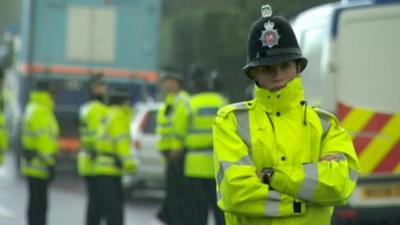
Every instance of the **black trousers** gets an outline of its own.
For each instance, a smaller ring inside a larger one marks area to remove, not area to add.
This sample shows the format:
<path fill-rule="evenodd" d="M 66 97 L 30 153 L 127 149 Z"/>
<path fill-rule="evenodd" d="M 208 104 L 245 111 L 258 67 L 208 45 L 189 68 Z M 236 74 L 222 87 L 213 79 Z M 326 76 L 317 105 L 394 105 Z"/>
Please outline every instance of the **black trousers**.
<path fill-rule="evenodd" d="M 39 179 L 31 177 L 27 177 L 28 181 L 28 196 L 29 196 L 27 213 L 28 219 L 28 225 L 46 225 L 47 203 L 47 198 L 48 182 L 47 180 Z"/>
<path fill-rule="evenodd" d="M 209 179 L 195 178 L 187 177 L 189 185 L 189 190 L 191 194 L 189 194 L 187 199 L 191 204 L 190 208 L 193 215 L 191 216 L 192 220 L 188 222 L 188 225 L 207 225 L 208 217 L 208 213 L 211 208 L 214 215 L 214 218 L 217 225 L 224 225 L 225 221 L 223 212 L 219 209 L 217 205 L 216 190 L 216 184 L 214 179 Z"/>
<path fill-rule="evenodd" d="M 106 225 L 123 225 L 123 219 L 124 215 L 123 210 L 123 192 L 121 180 L 121 176 L 96 176 L 95 182 L 97 186 L 96 202 L 98 207 L 98 210 L 100 221 L 104 220 Z"/>
<path fill-rule="evenodd" d="M 188 207 L 186 199 L 187 188 L 188 188 L 186 179 L 184 178 L 183 169 L 184 156 L 184 152 L 181 152 L 176 160 L 177 161 L 170 161 L 168 157 L 169 151 L 163 153 L 167 163 L 166 168 L 166 194 L 160 210 L 157 216 L 163 222 L 168 225 L 188 225 L 187 221 L 191 220 L 190 219 L 191 213 L 188 212 Z"/>
<path fill-rule="evenodd" d="M 100 197 L 96 197 L 98 196 L 98 190 L 96 182 L 96 177 L 94 176 L 86 176 L 84 177 L 85 181 L 87 190 L 88 202 L 87 201 L 86 221 L 86 225 L 99 225 L 100 223 L 99 211 L 97 205 L 99 204 L 95 201 Z"/>

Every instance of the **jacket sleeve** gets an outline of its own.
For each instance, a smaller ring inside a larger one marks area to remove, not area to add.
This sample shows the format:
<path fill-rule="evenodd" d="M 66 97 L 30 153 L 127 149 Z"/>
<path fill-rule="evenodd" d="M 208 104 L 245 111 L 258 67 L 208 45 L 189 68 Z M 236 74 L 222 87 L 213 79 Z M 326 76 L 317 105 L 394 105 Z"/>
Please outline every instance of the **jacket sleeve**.
<path fill-rule="evenodd" d="M 189 99 L 187 98 L 181 98 L 176 104 L 174 108 L 173 116 L 172 117 L 172 133 L 173 131 L 172 137 L 173 135 L 172 142 L 172 149 L 177 150 L 182 150 L 184 146 L 184 140 L 186 135 L 187 135 L 189 123 L 190 107 Z"/>
<path fill-rule="evenodd" d="M 8 135 L 5 118 L 3 114 L 0 111 L 0 166 L 3 162 L 3 156 L 4 152 L 8 149 Z"/>
<path fill-rule="evenodd" d="M 224 211 L 247 216 L 258 217 L 278 217 L 300 215 L 305 212 L 305 206 L 304 202 L 297 200 L 291 196 L 277 191 L 269 190 L 268 186 L 262 183 L 256 172 L 256 169 L 248 153 L 248 149 L 246 145 L 236 132 L 237 126 L 237 121 L 232 113 L 227 116 L 217 116 L 213 129 L 214 151 L 214 164 L 217 187 L 218 206 Z"/>
<path fill-rule="evenodd" d="M 110 131 L 114 148 L 118 156 L 121 161 L 124 172 L 133 173 L 136 171 L 136 162 L 134 157 L 132 153 L 130 142 L 130 131 L 129 127 L 131 115 L 130 113 L 125 114 L 120 114 L 114 118 L 110 128 Z"/>
<path fill-rule="evenodd" d="M 323 139 L 321 145 L 321 157 L 331 154 L 336 154 L 337 160 L 325 160 L 292 166 L 284 165 L 277 167 L 271 183 L 272 187 L 281 192 L 315 203 L 329 206 L 345 204 L 350 196 L 356 185 L 359 171 L 359 164 L 352 142 L 351 138 L 346 130 L 341 127 L 336 119 L 334 118 L 330 119 L 331 126 Z"/>
<path fill-rule="evenodd" d="M 1 112 L 0 117 L 0 153 L 6 151 L 8 147 L 8 135 L 6 123 L 5 117 Z"/>
<path fill-rule="evenodd" d="M 32 130 L 32 134 L 35 140 L 34 143 L 34 148 L 39 154 L 41 159 L 46 162 L 47 165 L 54 165 L 55 161 L 55 155 L 58 150 L 58 135 L 52 127 L 52 119 L 56 120 L 53 115 L 43 110 L 38 110 L 33 117 L 29 118 L 31 123 Z"/>

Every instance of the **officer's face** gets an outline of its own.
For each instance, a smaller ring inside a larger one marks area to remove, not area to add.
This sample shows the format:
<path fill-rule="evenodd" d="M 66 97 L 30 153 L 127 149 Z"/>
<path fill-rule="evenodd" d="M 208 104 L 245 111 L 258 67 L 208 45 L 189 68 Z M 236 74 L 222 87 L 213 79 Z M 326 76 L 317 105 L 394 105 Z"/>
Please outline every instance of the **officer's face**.
<path fill-rule="evenodd" d="M 162 88 L 164 92 L 164 93 L 168 94 L 167 93 L 175 92 L 180 89 L 179 88 L 180 86 L 178 81 L 174 79 L 165 79 L 162 83 Z"/>
<path fill-rule="evenodd" d="M 99 84 L 95 86 L 94 86 L 92 90 L 92 93 L 95 95 L 100 95 L 102 96 L 107 94 L 108 90 L 108 88 L 106 84 Z"/>
<path fill-rule="evenodd" d="M 281 89 L 286 86 L 288 82 L 295 78 L 297 74 L 297 66 L 295 61 L 289 61 L 270 66 L 264 66 L 256 67 L 250 70 L 250 75 L 257 81 L 261 88 L 267 89 L 273 92 L 279 91 Z"/>

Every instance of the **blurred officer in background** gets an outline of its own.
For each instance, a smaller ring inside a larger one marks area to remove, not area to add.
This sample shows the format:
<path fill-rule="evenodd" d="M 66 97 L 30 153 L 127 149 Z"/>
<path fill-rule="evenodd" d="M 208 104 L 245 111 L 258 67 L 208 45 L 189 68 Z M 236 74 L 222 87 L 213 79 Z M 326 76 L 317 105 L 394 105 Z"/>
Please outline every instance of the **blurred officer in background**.
<path fill-rule="evenodd" d="M 0 165 L 3 164 L 4 158 L 4 154 L 5 152 L 8 148 L 8 133 L 6 124 L 6 120 L 4 112 L 3 86 L 5 75 L 5 73 L 1 66 L 0 67 Z"/>
<path fill-rule="evenodd" d="M 176 109 L 179 105 L 187 105 L 189 102 L 189 96 L 187 92 L 183 90 L 183 76 L 179 73 L 172 70 L 163 72 L 161 79 L 161 87 L 165 95 L 165 100 L 157 115 L 157 126 L 156 131 L 159 138 L 157 144 L 159 150 L 164 156 L 166 163 L 166 195 L 160 211 L 157 216 L 160 220 L 169 225 L 186 225 L 184 211 L 184 195 L 185 185 L 183 173 L 183 165 L 184 155 L 181 146 L 173 146 L 174 135 L 173 131 L 182 121 L 177 118 Z"/>
<path fill-rule="evenodd" d="M 88 199 L 86 215 L 86 225 L 97 225 L 100 223 L 100 219 L 97 214 L 98 210 L 96 208 L 97 204 L 96 199 L 97 188 L 95 180 L 96 179 L 94 171 L 94 161 L 96 157 L 95 146 L 96 136 L 96 132 L 102 121 L 107 116 L 108 108 L 105 102 L 106 100 L 108 88 L 106 84 L 103 80 L 103 73 L 96 73 L 90 77 L 88 81 L 89 101 L 80 107 L 80 136 L 81 148 L 78 157 L 78 174 L 84 177 L 86 183 Z"/>
<path fill-rule="evenodd" d="M 192 67 L 190 73 L 190 89 L 192 93 L 189 104 L 181 104 L 176 107 L 176 119 L 180 121 L 175 127 L 174 132 L 173 149 L 186 150 L 184 165 L 184 174 L 188 183 L 188 191 L 186 200 L 189 204 L 185 209 L 190 216 L 187 225 L 207 225 L 209 209 L 212 209 L 215 217 L 216 225 L 224 225 L 224 216 L 222 212 L 217 206 L 215 186 L 213 155 L 213 142 L 212 129 L 215 117 L 218 110 L 227 104 L 227 100 L 219 93 L 211 91 L 211 84 L 208 76 L 198 67 Z M 174 125 L 178 121 L 173 121 Z"/>
<path fill-rule="evenodd" d="M 115 88 L 110 91 L 109 98 L 109 111 L 106 118 L 102 122 L 97 131 L 96 136 L 95 148 L 96 152 L 95 164 L 96 184 L 98 188 L 96 194 L 97 198 L 96 201 L 99 218 L 105 221 L 107 225 L 123 225 L 123 195 L 122 182 L 121 178 L 124 173 L 135 173 L 136 169 L 136 165 L 134 157 L 131 150 L 130 133 L 130 123 L 132 116 L 130 101 L 131 97 L 128 89 L 121 88 Z"/>
<path fill-rule="evenodd" d="M 314 107 L 309 107 L 304 100 L 304 93 L 299 73 L 304 70 L 307 60 L 302 55 L 294 33 L 289 23 L 280 17 L 272 16 L 272 9 L 267 5 L 263 5 L 263 15 L 250 28 L 248 44 L 248 62 L 242 71 L 256 83 L 256 96 L 253 100 L 230 105 L 219 110 L 214 127 L 214 144 L 218 202 L 219 207 L 224 210 L 227 224 L 280 224 L 329 225 L 335 205 L 344 204 L 350 196 L 356 185 L 359 169 L 359 163 L 349 134 L 340 125 L 334 115 Z"/>
<path fill-rule="evenodd" d="M 21 131 L 23 151 L 23 156 L 21 160 L 21 168 L 22 172 L 28 179 L 29 188 L 28 217 L 28 225 L 42 225 L 46 224 L 47 198 L 47 192 L 49 181 L 53 178 L 54 174 L 55 158 L 58 151 L 58 146 L 59 126 L 53 111 L 54 106 L 52 89 L 49 82 L 44 80 L 40 80 L 35 83 L 34 88 L 31 92 L 29 102 L 27 103 L 21 124 Z"/>

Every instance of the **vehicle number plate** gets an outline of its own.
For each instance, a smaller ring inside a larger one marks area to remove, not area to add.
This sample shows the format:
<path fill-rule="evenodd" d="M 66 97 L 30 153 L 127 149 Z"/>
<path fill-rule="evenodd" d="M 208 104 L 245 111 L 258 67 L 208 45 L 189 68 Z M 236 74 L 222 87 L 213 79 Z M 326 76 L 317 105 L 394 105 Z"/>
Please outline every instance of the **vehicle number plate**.
<path fill-rule="evenodd" d="M 392 198 L 399 198 L 400 196 L 400 184 L 387 184 L 383 185 L 366 185 L 361 187 L 361 195 L 362 199 L 373 199 Z"/>

